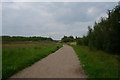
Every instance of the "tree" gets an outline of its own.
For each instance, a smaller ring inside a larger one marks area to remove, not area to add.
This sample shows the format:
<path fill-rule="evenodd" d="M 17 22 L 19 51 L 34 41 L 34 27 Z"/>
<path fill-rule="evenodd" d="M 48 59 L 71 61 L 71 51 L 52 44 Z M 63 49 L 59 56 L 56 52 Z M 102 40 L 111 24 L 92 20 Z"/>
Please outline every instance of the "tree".
<path fill-rule="evenodd" d="M 96 23 L 98 22 L 95 22 L 93 29 L 89 26 L 88 27 L 88 34 L 85 36 L 84 36 L 78 40 L 78 42 L 81 46 L 81 44 L 83 45 L 87 45 L 88 42 L 88 47 L 89 45 L 90 49 L 94 49 L 103 50 L 107 52 L 114 53 L 120 53 L 120 36 L 119 38 L 120 30 L 120 1 L 119 3 L 116 7 L 111 10 L 108 10 L 108 18 L 103 18 L 102 16 L 100 22 Z M 87 44 L 84 44 L 85 43 Z"/>
<path fill-rule="evenodd" d="M 68 36 L 64 36 L 61 40 L 61 42 L 66 42 L 64 43 L 69 42 L 73 42 L 74 41 L 74 37 L 72 36 L 66 37 Z"/>

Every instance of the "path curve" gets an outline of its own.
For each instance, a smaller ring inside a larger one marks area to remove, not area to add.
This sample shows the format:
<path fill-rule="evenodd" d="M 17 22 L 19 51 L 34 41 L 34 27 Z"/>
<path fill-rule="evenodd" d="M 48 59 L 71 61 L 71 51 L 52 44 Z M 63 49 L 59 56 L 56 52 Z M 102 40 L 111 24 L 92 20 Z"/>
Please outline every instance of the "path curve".
<path fill-rule="evenodd" d="M 82 68 L 82 66 L 81 66 L 77 56 L 72 47 L 68 46 L 69 45 L 65 45 L 57 51 L 55 53 L 51 54 L 45 58 L 37 62 L 31 66 L 24 69 L 11 77 L 12 78 L 84 78 L 86 77 Z"/>

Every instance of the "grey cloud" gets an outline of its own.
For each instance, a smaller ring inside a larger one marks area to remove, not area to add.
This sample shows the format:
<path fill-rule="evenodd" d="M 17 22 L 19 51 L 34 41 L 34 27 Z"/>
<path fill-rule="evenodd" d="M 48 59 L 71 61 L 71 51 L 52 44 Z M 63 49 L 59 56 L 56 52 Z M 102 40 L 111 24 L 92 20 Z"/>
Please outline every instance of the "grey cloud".
<path fill-rule="evenodd" d="M 23 35 L 28 36 L 32 35 L 49 36 L 55 39 L 59 39 L 63 36 L 65 35 L 82 36 L 86 34 L 87 32 L 87 26 L 93 24 L 95 20 L 97 20 L 106 13 L 107 9 L 111 9 L 117 4 L 115 3 L 94 3 L 72 2 L 64 2 L 66 3 L 60 2 L 36 2 L 28 3 L 30 2 L 25 3 L 21 3 L 21 2 L 16 3 L 12 2 L 14 3 L 3 3 L 2 15 L 3 17 L 2 21 L 3 25 L 3 30 L 2 34 L 5 35 Z"/>
<path fill-rule="evenodd" d="M 77 2 L 79 3 L 68 3 L 68 4 L 63 6 L 61 12 L 59 12 L 61 15 L 61 13 L 65 15 L 63 15 L 57 16 L 57 19 L 55 19 L 61 22 L 69 24 L 69 23 L 80 22 L 84 22 L 94 20 L 96 19 L 96 17 L 102 14 L 108 12 L 105 10 L 113 8 L 113 5 L 117 4 L 115 3 L 81 3 Z M 92 9 L 94 10 L 90 12 L 92 13 L 87 12 L 91 9 Z M 66 11 L 63 10 L 66 9 Z M 60 14 L 56 14 L 58 15 Z"/>

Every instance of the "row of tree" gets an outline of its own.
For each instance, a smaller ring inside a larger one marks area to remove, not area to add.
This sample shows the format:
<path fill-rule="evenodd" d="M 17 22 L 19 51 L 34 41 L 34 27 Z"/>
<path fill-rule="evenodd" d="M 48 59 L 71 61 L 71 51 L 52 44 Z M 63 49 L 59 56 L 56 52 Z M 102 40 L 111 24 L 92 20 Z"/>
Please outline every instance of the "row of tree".
<path fill-rule="evenodd" d="M 39 37 L 33 36 L 35 37 L 29 37 L 17 36 L 2 36 L 2 41 L 45 41 L 43 40 L 53 41 L 53 39 L 51 38 L 43 37 Z"/>
<path fill-rule="evenodd" d="M 74 37 L 72 36 L 64 36 L 61 40 L 61 42 L 66 42 L 64 43 L 69 42 L 73 42 L 74 41 Z"/>
<path fill-rule="evenodd" d="M 93 30 L 89 25 L 88 30 L 88 34 L 82 38 L 77 39 L 78 46 L 79 45 L 85 45 L 90 47 L 90 49 L 104 50 L 104 51 L 112 53 L 120 53 L 120 35 L 119 37 L 120 31 L 120 4 L 118 4 L 114 9 L 110 10 L 108 10 L 108 18 L 100 18 L 102 19 L 98 22 L 95 22 Z"/>

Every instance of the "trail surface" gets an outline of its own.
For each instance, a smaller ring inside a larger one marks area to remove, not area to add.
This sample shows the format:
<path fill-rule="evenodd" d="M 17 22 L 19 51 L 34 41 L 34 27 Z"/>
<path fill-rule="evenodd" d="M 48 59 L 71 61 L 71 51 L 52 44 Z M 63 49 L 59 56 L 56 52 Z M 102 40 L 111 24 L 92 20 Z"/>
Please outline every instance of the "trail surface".
<path fill-rule="evenodd" d="M 37 62 L 31 66 L 24 69 L 11 77 L 12 78 L 84 78 L 86 77 L 83 70 L 81 65 L 76 54 L 73 49 L 73 48 L 67 45 L 64 45 L 62 48 L 55 52 L 56 53 L 51 54 L 45 58 Z"/>

